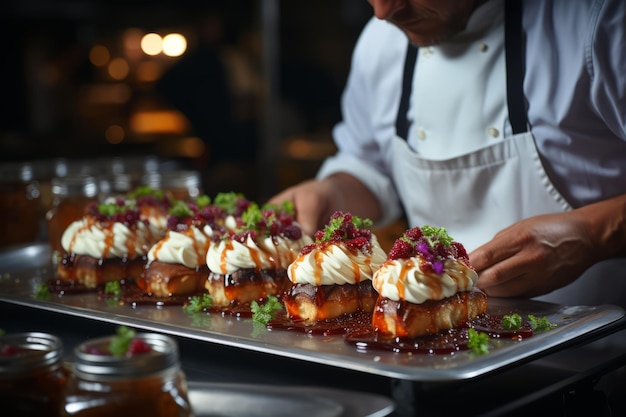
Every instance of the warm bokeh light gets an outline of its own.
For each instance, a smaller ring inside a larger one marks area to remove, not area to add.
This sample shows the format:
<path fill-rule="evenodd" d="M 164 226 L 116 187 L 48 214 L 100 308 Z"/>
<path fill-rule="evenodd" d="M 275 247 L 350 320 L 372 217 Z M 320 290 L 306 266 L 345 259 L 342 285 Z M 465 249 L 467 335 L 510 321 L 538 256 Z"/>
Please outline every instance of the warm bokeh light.
<path fill-rule="evenodd" d="M 158 151 L 162 154 L 176 157 L 195 158 L 201 158 L 205 151 L 205 143 L 198 137 L 191 136 L 189 137 L 174 137 L 159 141 L 157 145 Z"/>
<path fill-rule="evenodd" d="M 315 160 L 322 159 L 336 152 L 336 148 L 333 142 L 326 140 L 316 140 L 304 137 L 293 137 L 287 139 L 284 144 L 284 151 L 287 156 L 294 159 Z"/>
<path fill-rule="evenodd" d="M 144 53 L 148 55 L 153 56 L 157 55 L 161 53 L 163 48 L 163 40 L 161 36 L 155 33 L 149 33 L 144 35 L 141 41 L 141 48 Z"/>
<path fill-rule="evenodd" d="M 122 58 L 115 58 L 110 61 L 108 68 L 108 72 L 111 77 L 116 80 L 122 80 L 128 76 L 129 70 L 129 66 L 126 60 Z"/>
<path fill-rule="evenodd" d="M 194 158 L 199 158 L 204 153 L 205 147 L 204 143 L 200 138 L 196 137 L 185 137 L 180 142 L 180 155 L 185 157 Z"/>
<path fill-rule="evenodd" d="M 102 67 L 108 64 L 110 58 L 110 54 L 108 48 L 102 45 L 96 45 L 91 48 L 89 55 L 89 59 L 93 66 Z"/>
<path fill-rule="evenodd" d="M 141 59 L 143 55 L 142 53 L 141 42 L 143 35 L 143 31 L 137 28 L 129 28 L 124 32 L 122 41 L 125 55 L 129 60 L 134 61 Z"/>
<path fill-rule="evenodd" d="M 187 43 L 186 39 L 183 35 L 176 33 L 172 33 L 167 35 L 163 39 L 163 53 L 168 56 L 173 57 L 177 57 L 183 55 L 187 48 Z"/>
<path fill-rule="evenodd" d="M 130 127 L 133 132 L 137 134 L 180 134 L 186 132 L 188 127 L 188 122 L 184 115 L 176 111 L 162 110 L 157 111 L 140 111 L 133 114 L 130 119 Z"/>
<path fill-rule="evenodd" d="M 101 84 L 96 84 L 89 86 L 84 89 L 84 93 L 85 101 L 90 104 L 122 104 L 126 103 L 130 100 L 132 93 L 130 88 L 128 85 L 121 83 L 105 83 Z"/>
<path fill-rule="evenodd" d="M 105 134 L 106 141 L 112 144 L 119 144 L 124 140 L 125 134 L 123 127 L 116 125 L 111 125 L 106 129 Z"/>
<path fill-rule="evenodd" d="M 291 157 L 298 158 L 305 158 L 311 155 L 313 148 L 310 142 L 304 139 L 293 139 L 288 145 L 288 153 Z"/>
<path fill-rule="evenodd" d="M 139 81 L 146 82 L 153 82 L 159 79 L 161 75 L 162 71 L 162 67 L 155 62 L 151 61 L 145 61 L 140 63 L 137 67 L 136 72 L 136 76 Z"/>

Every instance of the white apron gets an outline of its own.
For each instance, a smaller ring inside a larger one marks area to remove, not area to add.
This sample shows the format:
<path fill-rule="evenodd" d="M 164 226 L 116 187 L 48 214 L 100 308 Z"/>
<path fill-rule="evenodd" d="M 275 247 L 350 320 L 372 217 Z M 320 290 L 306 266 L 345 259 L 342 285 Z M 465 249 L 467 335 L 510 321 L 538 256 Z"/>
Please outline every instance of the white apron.
<path fill-rule="evenodd" d="M 532 134 L 527 127 L 523 91 L 523 70 L 519 61 L 524 50 L 516 33 L 521 33 L 521 12 L 505 10 L 505 41 L 508 109 L 513 135 L 503 141 L 455 158 L 441 161 L 425 159 L 412 149 L 405 140 L 408 130 L 407 111 L 416 56 L 415 47 L 409 46 L 403 84 L 403 90 L 396 125 L 397 134 L 392 143 L 393 165 L 391 169 L 394 182 L 403 203 L 408 222 L 412 226 L 430 225 L 445 227 L 454 238 L 465 246 L 469 252 L 492 238 L 497 232 L 522 219 L 541 214 L 569 211 L 571 207 L 550 181 L 542 165 Z M 564 305 L 586 305 L 615 304 L 626 308 L 626 259 L 605 261 L 592 268 L 571 285 L 538 298 Z"/>

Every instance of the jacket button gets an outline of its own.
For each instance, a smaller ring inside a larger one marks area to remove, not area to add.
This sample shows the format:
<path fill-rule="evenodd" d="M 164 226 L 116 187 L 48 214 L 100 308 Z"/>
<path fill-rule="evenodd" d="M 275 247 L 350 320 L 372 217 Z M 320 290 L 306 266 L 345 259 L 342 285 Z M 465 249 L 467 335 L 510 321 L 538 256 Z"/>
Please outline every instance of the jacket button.
<path fill-rule="evenodd" d="M 489 127 L 487 130 L 488 135 L 494 138 L 497 138 L 499 135 L 499 130 L 493 127 Z"/>

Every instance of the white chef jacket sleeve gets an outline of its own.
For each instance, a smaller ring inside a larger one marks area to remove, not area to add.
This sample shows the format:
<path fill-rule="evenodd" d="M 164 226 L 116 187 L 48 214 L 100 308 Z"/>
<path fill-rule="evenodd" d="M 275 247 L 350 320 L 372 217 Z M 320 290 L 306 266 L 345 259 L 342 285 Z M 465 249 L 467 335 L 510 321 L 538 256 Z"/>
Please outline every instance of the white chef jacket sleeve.
<path fill-rule="evenodd" d="M 611 130 L 620 138 L 626 139 L 626 80 L 626 13 L 626 8 L 624 0 L 603 1 L 597 21 L 602 23 L 595 26 L 596 31 L 593 35 L 591 46 L 586 51 L 586 60 L 592 79 L 591 83 L 592 99 L 597 110 Z"/>
<path fill-rule="evenodd" d="M 352 58 L 351 68 L 341 102 L 343 120 L 334 127 L 333 134 L 338 150 L 335 155 L 325 160 L 316 177 L 321 179 L 336 173 L 348 173 L 359 179 L 378 199 L 382 214 L 375 226 L 382 226 L 398 218 L 402 212 L 398 196 L 392 181 L 388 165 L 384 162 L 389 160 L 390 144 L 393 131 L 380 127 L 381 121 L 394 118 L 398 108 L 401 76 L 396 73 L 401 70 L 403 61 L 390 65 L 389 61 L 382 61 L 385 65 L 376 65 L 382 60 L 376 54 L 376 49 L 384 43 L 378 36 L 380 26 L 389 24 L 374 19 L 368 23 L 356 44 Z M 395 87 L 384 92 L 384 96 L 379 95 L 385 79 L 393 81 Z M 381 115 L 381 106 L 388 106 L 384 111 L 385 115 Z M 390 123 L 394 126 L 395 120 L 386 120 Z M 404 51 L 407 46 L 400 46 Z"/>

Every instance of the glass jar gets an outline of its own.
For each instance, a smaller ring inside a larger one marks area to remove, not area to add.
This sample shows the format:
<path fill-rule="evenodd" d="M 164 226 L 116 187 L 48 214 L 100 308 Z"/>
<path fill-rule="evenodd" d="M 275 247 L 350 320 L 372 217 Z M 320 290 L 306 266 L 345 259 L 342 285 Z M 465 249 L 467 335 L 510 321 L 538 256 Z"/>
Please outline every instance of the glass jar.
<path fill-rule="evenodd" d="M 135 335 L 150 347 L 150 351 L 127 356 L 112 356 L 108 348 L 113 336 L 90 340 L 76 347 L 75 352 L 75 360 L 67 385 L 65 396 L 65 406 L 60 415 L 76 417 L 108 416 L 123 417 L 149 416 L 154 417 L 184 417 L 193 416 L 188 397 L 187 381 L 179 363 L 177 344 L 172 338 L 158 334 L 147 333 Z"/>
<path fill-rule="evenodd" d="M 131 192 L 133 188 L 132 181 L 130 175 L 121 173 L 122 174 L 104 174 L 99 176 L 99 201 L 104 203 L 112 199 L 116 199 L 118 198 L 125 199 L 129 192 Z"/>
<path fill-rule="evenodd" d="M 61 238 L 65 230 L 73 221 L 78 220 L 84 215 L 86 209 L 89 204 L 98 202 L 98 184 L 96 178 L 92 176 L 73 175 L 69 175 L 64 177 L 52 179 L 52 194 L 53 196 L 52 207 L 46 214 L 48 240 L 50 245 L 53 263 L 58 261 L 64 252 L 61 243 Z"/>
<path fill-rule="evenodd" d="M 0 165 L 0 247 L 28 243 L 34 243 L 38 235 L 40 227 L 40 196 L 39 185 L 34 176 L 34 170 L 31 163 L 6 163 Z"/>
<path fill-rule="evenodd" d="M 178 200 L 183 200 L 194 199 L 202 193 L 201 175 L 198 171 L 188 170 L 172 170 L 158 173 L 154 172 L 146 175 L 142 178 L 142 183 L 149 186 L 154 189 L 161 190 L 169 197 Z"/>
<path fill-rule="evenodd" d="M 26 417 L 30 416 L 37 417 L 58 416 L 64 401 L 63 390 L 67 379 L 68 373 L 62 363 L 63 349 L 61 340 L 55 336 L 44 333 L 17 333 L 0 336 L 0 400 L 2 415 Z"/>

